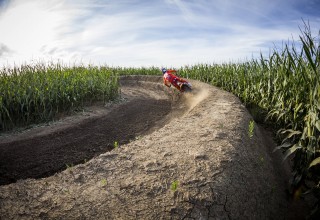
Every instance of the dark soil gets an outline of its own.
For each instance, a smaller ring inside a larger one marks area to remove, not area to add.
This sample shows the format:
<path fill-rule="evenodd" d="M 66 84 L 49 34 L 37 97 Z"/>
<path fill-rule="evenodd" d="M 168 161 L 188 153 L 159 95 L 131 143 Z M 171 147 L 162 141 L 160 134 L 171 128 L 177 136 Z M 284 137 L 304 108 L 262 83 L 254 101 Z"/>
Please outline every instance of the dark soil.
<path fill-rule="evenodd" d="M 15 182 L 20 179 L 48 177 L 71 166 L 88 161 L 94 157 L 113 149 L 116 141 L 121 145 L 135 139 L 141 135 L 145 135 L 154 127 L 156 122 L 160 123 L 171 110 L 171 105 L 169 101 L 142 98 L 132 100 L 115 107 L 109 114 L 94 118 L 85 120 L 75 126 L 70 127 L 37 137 L 32 137 L 21 140 L 15 140 L 5 143 L 0 143 L 0 185 L 3 185 Z"/>

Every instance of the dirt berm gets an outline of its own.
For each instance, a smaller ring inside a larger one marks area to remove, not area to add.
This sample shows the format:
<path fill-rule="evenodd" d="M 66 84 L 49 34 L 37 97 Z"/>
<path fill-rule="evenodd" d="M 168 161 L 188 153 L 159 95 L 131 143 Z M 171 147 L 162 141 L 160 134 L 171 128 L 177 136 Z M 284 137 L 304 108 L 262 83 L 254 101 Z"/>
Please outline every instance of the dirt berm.
<path fill-rule="evenodd" d="M 89 113 L 46 126 L 40 127 L 16 134 L 9 134 L 0 138 L 0 154 L 10 156 L 10 149 L 19 155 L 19 149 L 27 155 L 32 148 L 23 148 L 22 143 L 37 143 L 29 146 L 36 148 L 50 146 L 43 154 L 33 152 L 32 160 L 41 162 L 29 167 L 16 176 L 8 177 L 8 181 L 0 186 L 0 219 L 288 219 L 292 216 L 298 217 L 294 210 L 287 208 L 291 205 L 285 194 L 287 176 L 277 158 L 272 152 L 272 141 L 256 123 L 251 138 L 249 132 L 249 125 L 252 118 L 239 99 L 229 93 L 204 83 L 191 80 L 194 90 L 191 94 L 180 95 L 172 89 L 164 87 L 160 77 L 130 76 L 121 78 L 122 103 L 109 105 L 102 110 L 95 109 Z M 41 166 L 46 163 L 40 158 L 48 152 L 56 162 L 68 152 L 69 160 L 73 157 L 72 153 L 83 146 L 100 154 L 91 154 L 93 158 L 85 163 L 72 166 L 49 177 L 42 178 L 48 171 L 41 173 L 41 169 L 48 169 L 49 165 Z M 14 169 L 8 165 L 17 164 L 22 167 L 29 162 L 23 162 L 23 154 L 19 160 L 12 159 L 2 163 L 0 169 Z M 54 153 L 71 146 L 72 151 L 58 154 Z M 116 141 L 121 144 L 110 152 L 110 146 Z M 23 174 L 35 167 L 38 173 Z M 113 137 L 117 132 L 123 135 Z M 12 175 L 8 171 L 4 176 Z"/>

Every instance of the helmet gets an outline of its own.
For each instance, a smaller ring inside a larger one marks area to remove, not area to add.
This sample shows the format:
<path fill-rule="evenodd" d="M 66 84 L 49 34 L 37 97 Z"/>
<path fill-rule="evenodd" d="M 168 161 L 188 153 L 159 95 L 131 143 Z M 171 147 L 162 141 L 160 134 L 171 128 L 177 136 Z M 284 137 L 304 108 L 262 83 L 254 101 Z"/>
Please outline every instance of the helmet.
<path fill-rule="evenodd" d="M 162 68 L 162 72 L 164 75 L 167 71 L 166 68 Z"/>

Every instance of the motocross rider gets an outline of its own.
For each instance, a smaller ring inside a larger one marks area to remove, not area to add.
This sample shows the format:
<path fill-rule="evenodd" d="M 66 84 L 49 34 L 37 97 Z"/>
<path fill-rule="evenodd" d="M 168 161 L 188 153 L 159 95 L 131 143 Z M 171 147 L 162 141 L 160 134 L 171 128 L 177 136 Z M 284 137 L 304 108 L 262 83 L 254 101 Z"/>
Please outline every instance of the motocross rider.
<path fill-rule="evenodd" d="M 171 84 L 175 86 L 176 86 L 179 80 L 179 78 L 175 75 L 172 73 L 176 73 L 176 70 L 167 70 L 166 68 L 162 68 L 163 77 L 163 81 L 164 83 L 167 87 L 171 87 Z"/>

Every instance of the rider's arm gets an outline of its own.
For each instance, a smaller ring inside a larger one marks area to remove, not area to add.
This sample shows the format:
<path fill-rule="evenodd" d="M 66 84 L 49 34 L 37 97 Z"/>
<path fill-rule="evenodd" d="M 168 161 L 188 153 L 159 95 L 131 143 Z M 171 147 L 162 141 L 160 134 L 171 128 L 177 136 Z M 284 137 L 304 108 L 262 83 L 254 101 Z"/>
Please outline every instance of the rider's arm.
<path fill-rule="evenodd" d="M 171 83 L 167 80 L 166 79 L 164 76 L 163 81 L 163 82 L 167 87 L 171 87 Z"/>

